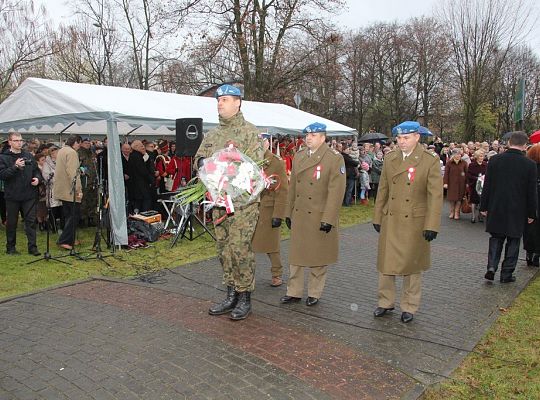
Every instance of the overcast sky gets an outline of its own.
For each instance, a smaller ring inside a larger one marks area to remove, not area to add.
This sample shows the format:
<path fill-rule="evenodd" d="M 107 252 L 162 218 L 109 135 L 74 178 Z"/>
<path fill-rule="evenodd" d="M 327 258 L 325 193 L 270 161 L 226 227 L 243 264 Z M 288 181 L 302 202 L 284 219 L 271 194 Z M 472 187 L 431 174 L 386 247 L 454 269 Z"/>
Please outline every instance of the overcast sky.
<path fill-rule="evenodd" d="M 346 0 L 349 9 L 333 18 L 345 28 L 355 29 L 364 27 L 374 22 L 384 21 L 389 22 L 397 21 L 404 22 L 413 17 L 425 15 L 428 16 L 433 15 L 433 11 L 435 6 L 440 3 L 440 0 Z M 36 3 L 40 3 L 45 4 L 51 17 L 58 22 L 70 17 L 70 9 L 66 4 L 67 0 L 36 0 Z M 527 41 L 536 54 L 540 56 L 540 19 L 535 25 L 536 27 L 529 37 Z M 532 8 L 534 6 L 536 15 L 540 15 L 540 2 L 537 0 L 528 0 Z"/>

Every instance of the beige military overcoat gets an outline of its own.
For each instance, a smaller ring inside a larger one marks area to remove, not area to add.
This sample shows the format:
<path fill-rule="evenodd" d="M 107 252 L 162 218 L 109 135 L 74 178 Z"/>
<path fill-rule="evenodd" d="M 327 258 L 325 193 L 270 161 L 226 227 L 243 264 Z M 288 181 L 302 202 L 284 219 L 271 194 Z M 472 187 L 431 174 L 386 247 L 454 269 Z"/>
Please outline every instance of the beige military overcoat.
<path fill-rule="evenodd" d="M 261 193 L 259 208 L 259 217 L 252 243 L 254 252 L 263 253 L 274 253 L 280 251 L 280 228 L 272 228 L 272 219 L 277 218 L 284 219 L 285 217 L 288 193 L 288 179 L 286 173 L 284 160 L 267 150 L 265 153 L 266 166 L 264 168 L 265 173 L 268 177 L 275 175 L 276 183 Z"/>
<path fill-rule="evenodd" d="M 307 148 L 300 151 L 294 156 L 290 181 L 287 212 L 292 221 L 291 239 L 289 253 L 289 264 L 308 267 L 328 265 L 337 262 L 339 249 L 339 213 L 343 200 L 346 182 L 344 161 L 342 155 L 329 147 L 324 142 L 317 151 L 309 157 Z M 329 224 L 333 227 L 328 234 L 320 230 L 321 221 Z"/>
<path fill-rule="evenodd" d="M 431 266 L 430 245 L 423 237 L 423 230 L 439 231 L 443 198 L 443 192 L 439 158 L 417 145 L 405 161 L 401 150 L 395 150 L 388 153 L 385 157 L 378 190 L 374 213 L 373 223 L 381 225 L 378 249 L 378 269 L 381 273 L 391 275 L 407 275 L 422 272 Z"/>

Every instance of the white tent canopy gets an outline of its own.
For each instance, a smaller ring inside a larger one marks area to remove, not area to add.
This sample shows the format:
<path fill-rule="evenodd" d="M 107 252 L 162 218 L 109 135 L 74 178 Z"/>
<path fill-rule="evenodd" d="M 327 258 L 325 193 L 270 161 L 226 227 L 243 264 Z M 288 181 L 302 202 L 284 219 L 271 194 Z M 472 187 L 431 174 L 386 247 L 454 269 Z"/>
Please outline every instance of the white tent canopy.
<path fill-rule="evenodd" d="M 219 124 L 215 98 L 211 98 L 133 89 L 56 81 L 28 77 L 19 88 L 0 105 L 0 132 L 7 132 L 13 130 L 28 132 L 58 133 L 71 124 L 65 133 L 107 133 L 105 121 L 114 120 L 117 124 L 119 134 L 146 135 L 162 136 L 167 133 L 175 135 L 175 119 L 187 117 L 203 118 L 204 132 Z M 345 135 L 357 135 L 357 131 L 346 126 L 282 104 L 243 101 L 242 110 L 246 119 L 257 126 L 263 133 L 299 135 L 307 125 L 317 121 L 327 125 L 328 136 Z"/>
<path fill-rule="evenodd" d="M 123 88 L 64 82 L 34 78 L 27 78 L 0 106 L 0 132 L 17 131 L 23 133 L 107 134 L 108 142 L 108 175 L 109 205 L 114 244 L 119 245 L 127 244 L 127 231 L 123 174 L 121 160 L 119 134 L 126 134 L 156 136 L 175 135 L 176 118 L 203 118 L 203 130 L 207 131 L 219 123 L 216 102 L 213 98 Z M 275 104 L 243 101 L 242 108 L 245 118 L 264 132 L 272 134 L 284 134 L 299 135 L 307 125 L 317 121 L 327 125 L 328 136 L 345 135 L 358 135 L 354 129 L 282 104 Z"/>

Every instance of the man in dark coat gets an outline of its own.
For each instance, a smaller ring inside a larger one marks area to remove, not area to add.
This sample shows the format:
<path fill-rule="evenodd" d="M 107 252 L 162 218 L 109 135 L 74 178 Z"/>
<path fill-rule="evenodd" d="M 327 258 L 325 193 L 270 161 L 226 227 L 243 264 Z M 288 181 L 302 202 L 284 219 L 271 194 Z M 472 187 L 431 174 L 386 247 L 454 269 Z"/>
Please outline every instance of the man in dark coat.
<path fill-rule="evenodd" d="M 153 168 L 150 167 L 151 163 L 149 156 L 146 152 L 145 147 L 140 140 L 135 140 L 132 144 L 133 151 L 130 155 L 128 162 L 129 187 L 130 203 L 132 206 L 134 211 L 138 212 L 151 210 L 152 205 L 152 199 L 151 190 L 153 190 L 154 176 Z"/>
<path fill-rule="evenodd" d="M 350 155 L 350 149 L 348 146 L 344 146 L 341 154 L 342 154 L 345 163 L 346 173 L 346 187 L 345 196 L 343 202 L 343 206 L 351 206 L 354 189 L 357 181 L 358 173 L 358 166 L 359 162 L 353 159 Z"/>
<path fill-rule="evenodd" d="M 7 241 L 6 246 L 7 254 L 15 255 L 18 254 L 16 247 L 16 233 L 18 217 L 20 211 L 24 213 L 25 231 L 28 242 L 28 253 L 36 256 L 40 255 L 36 243 L 36 211 L 38 192 L 38 185 L 44 182 L 40 171 L 36 162 L 30 153 L 22 151 L 23 141 L 22 137 L 19 133 L 13 132 L 8 135 L 8 141 L 10 148 L 5 150 L 0 156 L 0 180 L 4 181 L 4 194 L 6 206 L 7 221 L 6 224 L 6 237 Z"/>
<path fill-rule="evenodd" d="M 532 223 L 537 216 L 536 212 L 538 199 L 536 190 L 537 174 L 535 162 L 527 158 L 524 153 L 528 142 L 528 136 L 523 132 L 514 132 L 509 140 L 509 148 L 506 152 L 492 157 L 489 161 L 481 197 L 480 211 L 482 215 L 487 216 L 486 231 L 490 233 L 487 271 L 484 278 L 492 281 L 498 268 L 503 246 L 506 240 L 505 256 L 502 264 L 500 278 L 501 283 L 515 282 L 514 272 L 518 258 L 520 242 L 526 223 Z"/>

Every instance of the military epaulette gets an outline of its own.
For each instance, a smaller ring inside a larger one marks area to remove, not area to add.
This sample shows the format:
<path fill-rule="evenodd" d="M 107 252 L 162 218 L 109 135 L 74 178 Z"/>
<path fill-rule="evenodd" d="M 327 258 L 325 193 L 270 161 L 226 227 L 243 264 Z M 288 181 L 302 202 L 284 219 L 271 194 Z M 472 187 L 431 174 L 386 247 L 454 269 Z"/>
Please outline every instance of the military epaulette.
<path fill-rule="evenodd" d="M 389 151 L 384 155 L 385 159 L 392 159 L 397 156 L 397 151 L 394 149 L 393 149 Z"/>
<path fill-rule="evenodd" d="M 426 153 L 433 157 L 438 158 L 440 157 L 438 155 L 434 153 L 429 151 L 430 150 L 424 149 L 424 153 Z"/>
<path fill-rule="evenodd" d="M 295 152 L 297 153 L 295 154 L 301 153 L 306 151 L 307 147 L 303 147 Z"/>
<path fill-rule="evenodd" d="M 335 149 L 330 149 L 332 150 L 334 154 L 338 155 L 342 154 L 339 152 Z"/>

